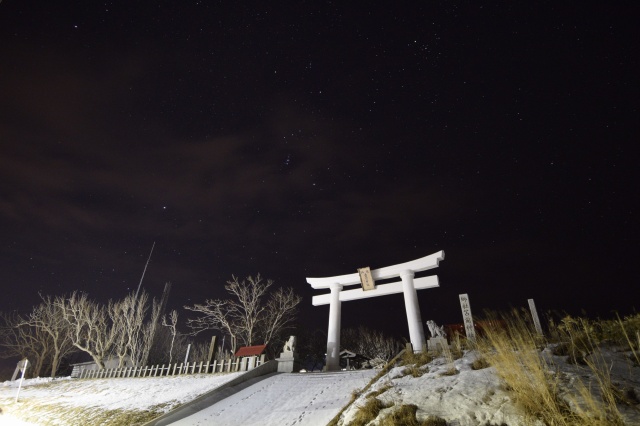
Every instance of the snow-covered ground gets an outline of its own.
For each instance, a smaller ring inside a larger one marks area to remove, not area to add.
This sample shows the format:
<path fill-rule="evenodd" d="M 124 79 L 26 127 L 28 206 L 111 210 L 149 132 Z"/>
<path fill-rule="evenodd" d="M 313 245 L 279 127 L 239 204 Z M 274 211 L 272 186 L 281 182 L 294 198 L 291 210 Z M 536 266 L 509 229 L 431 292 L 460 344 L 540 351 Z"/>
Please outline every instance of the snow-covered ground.
<path fill-rule="evenodd" d="M 353 391 L 363 388 L 379 372 L 375 370 L 360 370 L 355 371 L 328 373 L 299 373 L 281 374 L 270 377 L 223 400 L 193 415 L 174 423 L 176 426 L 199 425 L 233 426 L 238 425 L 272 425 L 276 426 L 294 425 L 307 426 L 326 425 L 349 402 Z"/>
<path fill-rule="evenodd" d="M 476 353 L 470 351 L 453 363 L 458 374 L 450 375 L 443 374 L 452 366 L 440 357 L 423 367 L 425 374 L 414 378 L 406 367 L 395 367 L 364 392 L 359 392 L 379 370 L 369 370 L 353 372 L 278 374 L 256 383 L 198 413 L 179 421 L 174 425 L 260 425 L 264 426 L 303 425 L 324 425 L 346 405 L 355 391 L 361 396 L 344 412 L 342 423 L 346 425 L 371 392 L 376 392 L 379 399 L 392 407 L 383 409 L 380 414 L 381 418 L 403 404 L 414 404 L 418 407 L 417 416 L 419 421 L 431 415 L 445 419 L 450 426 L 479 426 L 491 424 L 523 425 L 523 420 L 492 367 L 476 370 L 470 368 Z M 6 382 L 0 388 L 0 425 L 23 426 L 15 419 L 29 403 L 54 404 L 83 408 L 96 407 L 106 410 L 114 409 L 167 411 L 233 379 L 239 372 L 225 375 L 200 375 L 156 378 L 76 380 L 70 379 L 37 379 L 25 381 L 18 404 L 14 403 L 18 382 Z M 632 389 L 640 396 L 640 367 L 634 365 L 620 352 L 606 351 L 603 358 L 610 369 L 613 383 L 622 388 Z M 562 375 L 567 390 L 578 378 L 588 383 L 591 379 L 587 368 L 566 364 L 563 357 L 554 357 L 547 350 L 546 354 L 553 362 L 554 368 Z M 640 425 L 640 406 L 621 405 L 620 408 L 628 425 Z M 75 425 L 72 419 L 30 423 L 41 425 Z"/>
<path fill-rule="evenodd" d="M 18 403 L 14 403 L 18 389 L 19 379 L 14 382 L 6 381 L 0 388 L 0 425 L 23 425 L 16 418 L 22 407 L 27 407 L 26 401 L 73 407 L 88 407 L 109 410 L 145 410 L 152 409 L 162 412 L 166 412 L 179 405 L 187 402 L 233 379 L 243 373 L 230 373 L 211 375 L 191 375 L 157 378 L 152 377 L 142 378 L 94 379 L 77 380 L 68 377 L 60 379 L 41 378 L 25 380 L 20 391 Z M 71 419 L 69 425 L 75 424 Z M 56 424 L 67 424 L 62 422 Z"/>

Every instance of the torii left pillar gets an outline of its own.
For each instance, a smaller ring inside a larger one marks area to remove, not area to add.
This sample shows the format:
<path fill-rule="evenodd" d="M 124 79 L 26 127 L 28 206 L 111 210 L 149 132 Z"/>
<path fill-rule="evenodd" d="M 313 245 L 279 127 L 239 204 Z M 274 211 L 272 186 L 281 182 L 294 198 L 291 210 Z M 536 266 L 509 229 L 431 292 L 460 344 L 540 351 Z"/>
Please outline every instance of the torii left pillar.
<path fill-rule="evenodd" d="M 312 302 L 315 306 L 329 304 L 329 324 L 327 336 L 327 347 L 326 370 L 335 371 L 340 369 L 339 363 L 341 319 L 341 302 L 346 301 L 398 293 L 404 293 L 404 298 L 410 339 L 414 352 L 420 352 L 425 344 L 425 335 L 420 313 L 416 290 L 437 287 L 439 284 L 437 275 L 414 279 L 415 273 L 437 267 L 440 260 L 444 260 L 444 250 L 428 256 L 412 261 L 371 271 L 374 280 L 379 280 L 397 277 L 401 278 L 400 282 L 378 285 L 376 289 L 365 291 L 361 288 L 343 291 L 344 286 L 360 284 L 360 277 L 358 273 L 333 277 L 321 278 L 307 278 L 307 282 L 315 289 L 331 289 L 329 294 L 314 296 Z"/>
<path fill-rule="evenodd" d="M 327 340 L 327 355 L 326 368 L 330 371 L 335 371 L 340 369 L 339 360 L 341 329 L 341 309 L 340 292 L 342 289 L 342 285 L 338 283 L 332 283 L 330 286 L 331 293 L 330 294 L 331 297 L 329 315 L 329 322 Z"/>

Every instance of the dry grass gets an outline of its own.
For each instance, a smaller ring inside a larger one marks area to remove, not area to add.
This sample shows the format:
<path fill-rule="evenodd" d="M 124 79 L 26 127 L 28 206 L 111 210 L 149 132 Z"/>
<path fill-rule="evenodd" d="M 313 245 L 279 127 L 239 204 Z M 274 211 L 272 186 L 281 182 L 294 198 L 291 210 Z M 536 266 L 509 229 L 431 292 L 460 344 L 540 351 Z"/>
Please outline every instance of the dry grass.
<path fill-rule="evenodd" d="M 410 365 L 406 367 L 404 371 L 403 370 L 404 375 L 410 375 L 415 378 L 421 377 L 423 375 L 429 372 L 429 369 L 425 366 L 419 367 L 421 366 L 412 365 Z"/>
<path fill-rule="evenodd" d="M 404 366 L 415 365 L 416 367 L 420 367 L 425 365 L 433 360 L 433 356 L 426 351 L 415 353 L 412 351 L 404 351 L 400 359 L 399 364 Z"/>
<path fill-rule="evenodd" d="M 49 405 L 35 402 L 25 399 L 16 404 L 8 404 L 3 407 L 3 411 L 25 421 L 44 426 L 55 425 L 74 425 L 132 426 L 142 425 L 154 419 L 163 413 L 160 407 L 154 407 L 149 410 L 106 410 L 95 407 L 75 407 L 60 405 Z"/>
<path fill-rule="evenodd" d="M 616 393 L 606 366 L 592 355 L 597 352 L 597 344 L 602 338 L 593 322 L 581 319 L 565 318 L 558 327 L 552 330 L 552 334 L 557 338 L 563 339 L 569 357 L 587 366 L 597 378 L 598 392 L 594 392 L 578 380 L 575 385 L 576 394 L 561 396 L 559 377 L 554 372 L 554 366 L 547 362 L 539 350 L 541 345 L 540 337 L 524 315 L 515 311 L 511 314 L 502 317 L 507 327 L 487 327 L 485 337 L 478 342 L 483 358 L 493 365 L 517 404 L 530 421 L 539 420 L 548 425 L 561 426 L 615 426 L 624 424 L 616 405 Z"/>
<path fill-rule="evenodd" d="M 349 422 L 350 426 L 363 426 L 376 418 L 382 409 L 389 407 L 385 404 L 379 399 L 374 397 L 366 398 L 364 405 L 360 406 L 358 410 L 350 423 Z"/>
<path fill-rule="evenodd" d="M 478 370 L 490 367 L 490 366 L 489 362 L 483 357 L 481 356 L 477 358 L 472 362 L 471 367 L 474 370 Z"/>
<path fill-rule="evenodd" d="M 366 392 L 369 388 L 386 374 L 397 364 L 401 362 L 400 360 L 405 356 L 406 350 L 403 350 L 386 364 L 370 381 L 362 390 L 354 391 L 350 400 L 328 424 L 327 426 L 337 426 L 343 414 L 356 400 L 360 395 Z M 390 387 L 384 386 L 382 391 L 373 392 L 366 396 L 377 396 L 387 390 Z"/>
<path fill-rule="evenodd" d="M 417 420 L 416 414 L 418 407 L 413 404 L 404 404 L 385 417 L 377 424 L 380 426 L 396 426 L 400 425 L 407 426 L 448 426 L 445 420 L 439 417 L 431 416 L 422 421 Z"/>
<path fill-rule="evenodd" d="M 412 351 L 405 351 L 402 355 L 399 360 L 399 366 L 405 366 L 404 375 L 410 375 L 417 378 L 429 372 L 429 369 L 425 366 L 434 359 L 433 358 L 432 355 L 426 351 L 415 353 Z"/>

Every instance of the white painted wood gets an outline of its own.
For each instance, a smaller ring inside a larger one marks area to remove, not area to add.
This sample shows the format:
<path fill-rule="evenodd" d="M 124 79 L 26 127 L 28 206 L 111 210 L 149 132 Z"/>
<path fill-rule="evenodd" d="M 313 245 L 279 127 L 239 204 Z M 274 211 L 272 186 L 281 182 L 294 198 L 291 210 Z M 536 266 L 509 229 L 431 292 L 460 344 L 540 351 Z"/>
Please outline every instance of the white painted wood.
<path fill-rule="evenodd" d="M 331 371 L 335 371 L 340 369 L 339 361 L 341 325 L 341 304 L 340 297 L 342 285 L 334 282 L 330 287 L 331 291 L 330 296 L 330 300 L 329 321 L 327 339 L 326 366 L 327 370 Z"/>
<path fill-rule="evenodd" d="M 444 259 L 444 251 L 440 251 L 431 255 L 408 262 L 378 269 L 370 272 L 373 280 L 383 280 L 401 276 L 401 282 L 379 285 L 376 289 L 365 291 L 361 288 L 352 290 L 342 291 L 344 286 L 361 284 L 360 273 L 356 273 L 332 277 L 320 278 L 307 278 L 307 282 L 315 289 L 332 289 L 330 294 L 314 296 L 312 301 L 313 305 L 329 304 L 329 328 L 327 336 L 326 369 L 330 371 L 339 370 L 340 330 L 341 302 L 379 296 L 403 292 L 410 334 L 411 343 L 415 352 L 421 352 L 425 345 L 424 330 L 421 319 L 416 289 L 429 288 L 440 286 L 436 277 L 427 277 L 414 280 L 415 273 L 438 267 L 440 261 Z"/>
<path fill-rule="evenodd" d="M 414 272 L 410 270 L 406 270 L 401 273 L 401 277 L 403 286 L 403 292 L 410 338 L 414 352 L 422 352 L 425 342 L 424 329 L 421 318 L 417 296 L 417 292 L 414 285 Z"/>
<path fill-rule="evenodd" d="M 341 291 L 339 294 L 339 300 L 342 302 L 361 299 L 395 294 L 403 292 L 403 283 L 401 281 L 391 283 L 378 285 L 375 290 L 363 291 L 362 288 Z M 416 290 L 418 290 L 439 287 L 439 281 L 437 276 L 427 276 L 429 277 L 414 278 L 413 282 Z M 315 306 L 325 305 L 330 303 L 331 297 L 331 293 L 317 295 L 312 297 L 312 304 Z"/>
<path fill-rule="evenodd" d="M 444 260 L 444 251 L 440 251 L 425 257 L 404 263 L 378 269 L 371 271 L 372 276 L 374 280 L 382 280 L 397 277 L 405 270 L 411 270 L 415 272 L 420 272 L 438 267 L 441 260 Z M 320 278 L 307 278 L 307 282 L 315 289 L 328 289 L 332 283 L 337 283 L 345 286 L 360 285 L 360 277 L 358 273 L 356 273 L 332 277 Z"/>

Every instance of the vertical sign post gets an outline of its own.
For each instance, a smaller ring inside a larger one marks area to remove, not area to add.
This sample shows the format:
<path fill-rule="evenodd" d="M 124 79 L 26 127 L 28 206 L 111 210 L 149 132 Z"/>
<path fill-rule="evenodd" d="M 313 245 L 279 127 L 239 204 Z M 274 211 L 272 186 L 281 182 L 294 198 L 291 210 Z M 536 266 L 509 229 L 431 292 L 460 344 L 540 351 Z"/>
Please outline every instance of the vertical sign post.
<path fill-rule="evenodd" d="M 216 338 L 216 337 L 217 336 L 213 335 L 211 341 L 208 356 L 208 362 L 214 361 L 213 360 L 215 352 Z"/>
<path fill-rule="evenodd" d="M 538 334 L 542 335 L 543 333 L 540 322 L 537 312 L 535 304 L 533 299 L 528 299 L 529 309 L 530 307 L 531 314 L 533 318 L 535 328 Z"/>
<path fill-rule="evenodd" d="M 189 355 L 191 344 L 188 344 L 187 350 L 186 352 L 185 359 L 184 363 L 187 364 L 188 362 Z"/>
<path fill-rule="evenodd" d="M 26 370 L 29 365 L 29 362 L 27 358 L 26 358 L 18 362 L 18 368 L 21 369 L 22 373 L 16 396 L 15 402 L 17 403 L 18 402 L 18 398 L 24 378 Z"/>
<path fill-rule="evenodd" d="M 459 297 L 463 316 L 466 336 L 468 340 L 475 343 L 476 339 L 475 329 L 472 315 L 470 305 L 468 294 L 460 294 Z"/>

